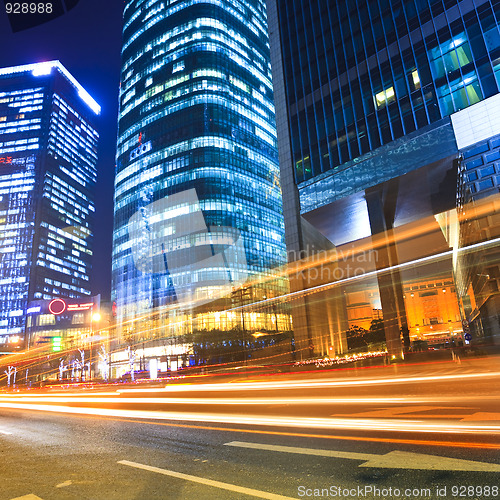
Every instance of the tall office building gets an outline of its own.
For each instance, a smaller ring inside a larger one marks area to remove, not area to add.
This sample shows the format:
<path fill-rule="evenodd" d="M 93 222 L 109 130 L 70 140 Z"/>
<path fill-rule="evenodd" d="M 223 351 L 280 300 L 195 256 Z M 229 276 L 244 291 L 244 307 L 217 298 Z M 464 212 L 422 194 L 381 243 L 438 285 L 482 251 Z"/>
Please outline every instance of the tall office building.
<path fill-rule="evenodd" d="M 457 159 L 462 156 L 468 188 L 475 198 L 498 192 L 500 185 L 500 128 L 499 113 L 500 60 L 499 3 L 487 0 L 387 0 L 383 1 L 369 0 L 268 0 L 268 10 L 284 205 L 287 248 L 296 252 L 307 247 L 303 225 L 304 218 L 337 246 L 392 231 L 426 216 L 435 216 L 456 205 Z M 383 310 L 387 321 L 393 323 L 395 344 L 399 344 L 399 330 L 407 330 L 404 305 L 397 297 L 403 295 L 402 288 L 384 299 L 382 289 L 392 290 L 401 279 L 392 277 L 386 284 L 379 281 L 381 305 L 359 298 L 352 303 Z M 373 265 L 377 270 L 404 262 L 403 252 L 390 250 Z M 447 247 L 429 244 L 423 247 L 421 257 Z M 439 322 L 441 314 L 434 314 L 428 321 Z M 422 320 L 413 328 L 415 332 L 423 327 Z"/>
<path fill-rule="evenodd" d="M 95 129 L 100 107 L 58 60 L 0 69 L 0 343 L 5 347 L 21 346 L 25 332 L 29 301 L 58 297 L 79 298 L 90 296 L 89 274 L 91 267 L 98 134 Z"/>
<path fill-rule="evenodd" d="M 264 0 L 182 0 L 175 2 L 129 0 L 125 2 L 124 17 L 117 167 L 115 185 L 115 218 L 113 256 L 113 294 L 119 322 L 172 306 L 177 318 L 184 317 L 187 321 L 178 323 L 177 333 L 182 333 L 184 325 L 189 332 L 194 318 L 193 308 L 205 305 L 205 311 L 217 310 L 216 301 L 237 305 L 249 299 L 241 288 L 243 284 L 273 275 L 272 269 L 285 263 L 284 233 L 265 4 Z M 195 328 L 204 330 L 233 328 L 240 315 L 227 315 L 197 316 Z M 255 286 L 253 299 L 273 296 L 283 291 L 283 284 Z M 167 334 L 163 326 L 156 334 Z"/>

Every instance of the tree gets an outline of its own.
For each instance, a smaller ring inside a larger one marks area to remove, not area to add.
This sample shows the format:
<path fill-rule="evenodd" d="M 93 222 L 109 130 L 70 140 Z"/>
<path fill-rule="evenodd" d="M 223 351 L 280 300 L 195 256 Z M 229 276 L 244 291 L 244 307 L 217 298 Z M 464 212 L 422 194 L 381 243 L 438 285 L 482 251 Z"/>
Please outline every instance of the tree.
<path fill-rule="evenodd" d="M 79 353 L 80 351 L 81 359 L 81 380 L 84 381 L 85 381 L 85 351 L 82 349 L 78 349 Z"/>
<path fill-rule="evenodd" d="M 105 381 L 108 381 L 109 370 L 109 366 L 110 358 L 109 354 L 106 350 L 104 345 L 102 345 L 99 354 L 98 352 L 99 356 L 103 369 L 103 377 Z"/>
<path fill-rule="evenodd" d="M 129 365 L 130 368 L 131 380 L 133 382 L 135 381 L 134 372 L 134 368 L 136 357 L 136 351 L 134 350 L 129 346 L 127 349 Z"/>
<path fill-rule="evenodd" d="M 15 367 L 11 366 L 9 366 L 7 370 L 3 372 L 7 375 L 8 379 L 8 387 L 10 387 L 11 383 L 11 378 L 13 374 L 13 385 L 15 385 L 15 381 L 17 372 L 17 370 Z"/>
<path fill-rule="evenodd" d="M 366 336 L 366 340 L 368 344 L 378 344 L 385 343 L 386 339 L 384 323 L 382 319 L 373 319 L 371 323 L 370 328 L 367 332 Z"/>
<path fill-rule="evenodd" d="M 59 369 L 59 374 L 60 380 L 62 383 L 63 379 L 64 372 L 66 368 L 64 364 L 64 359 L 62 359 L 60 360 Z"/>
<path fill-rule="evenodd" d="M 349 350 L 363 349 L 367 347 L 366 336 L 367 332 L 364 328 L 354 325 L 346 331 L 346 336 Z"/>

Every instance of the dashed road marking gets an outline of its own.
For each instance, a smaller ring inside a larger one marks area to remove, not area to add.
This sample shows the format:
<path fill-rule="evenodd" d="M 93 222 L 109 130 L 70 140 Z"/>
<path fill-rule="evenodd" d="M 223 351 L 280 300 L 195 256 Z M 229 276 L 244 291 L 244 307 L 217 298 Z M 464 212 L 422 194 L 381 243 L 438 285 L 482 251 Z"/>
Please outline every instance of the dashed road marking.
<path fill-rule="evenodd" d="M 69 486 L 72 484 L 72 480 L 67 480 L 69 481 L 66 481 L 62 483 L 56 485 L 55 487 L 57 488 L 61 488 Z"/>
<path fill-rule="evenodd" d="M 10 500 L 42 500 L 41 498 L 33 494 L 29 494 L 21 497 L 17 497 Z"/>
<path fill-rule="evenodd" d="M 244 487 L 218 481 L 208 479 L 168 470 L 124 460 L 117 462 L 120 464 L 140 469 L 158 473 L 164 475 L 200 484 L 230 491 L 268 500 L 296 500 L 296 497 L 290 497 Z"/>
<path fill-rule="evenodd" d="M 359 467 L 423 470 L 462 471 L 493 472 L 500 472 L 500 465 L 493 463 L 472 461 L 439 456 L 399 451 L 396 450 L 383 455 L 362 453 L 358 453 L 284 446 L 262 444 L 256 443 L 232 441 L 224 444 L 230 446 L 279 452 L 346 459 L 359 460 L 364 461 Z"/>

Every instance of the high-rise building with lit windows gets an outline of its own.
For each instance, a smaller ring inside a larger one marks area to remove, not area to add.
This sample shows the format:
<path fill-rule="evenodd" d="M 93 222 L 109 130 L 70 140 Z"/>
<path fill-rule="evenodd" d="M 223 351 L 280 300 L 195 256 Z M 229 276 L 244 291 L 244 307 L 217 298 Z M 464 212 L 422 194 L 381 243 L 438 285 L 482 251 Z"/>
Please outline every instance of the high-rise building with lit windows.
<path fill-rule="evenodd" d="M 268 0 L 268 9 L 277 113 L 283 183 L 287 185 L 284 198 L 285 212 L 291 214 L 298 210 L 304 214 L 449 156 L 457 156 L 460 149 L 467 158 L 481 152 L 467 152 L 484 134 L 473 135 L 456 123 L 470 114 L 475 116 L 483 101 L 498 94 L 500 87 L 500 5 L 492 0 L 463 1 L 459 0 L 343 0 L 307 1 Z M 468 165 L 472 193 L 487 190 L 498 192 L 500 171 L 492 159 L 484 158 Z M 289 215 L 290 234 L 299 234 L 294 226 L 294 216 Z M 496 150 L 496 142 L 484 148 L 483 154 Z M 476 167 L 488 165 L 489 170 Z M 491 104 L 482 107 L 493 109 Z"/>
<path fill-rule="evenodd" d="M 250 292 L 234 292 L 245 283 L 260 276 L 271 276 L 273 268 L 285 262 L 283 215 L 276 144 L 274 110 L 265 2 L 261 0 L 180 0 L 176 2 L 129 0 L 125 2 L 124 17 L 117 167 L 115 185 L 115 216 L 113 262 L 113 293 L 119 320 L 138 317 L 160 307 L 176 304 L 198 329 L 230 328 L 239 322 L 240 313 L 191 317 L 192 308 L 206 303 L 205 311 L 216 310 L 216 300 L 229 297 L 236 304 L 243 302 Z M 267 285 L 253 289 L 253 300 L 268 298 L 284 291 Z M 244 320 L 246 329 L 252 328 L 250 315 Z"/>
<path fill-rule="evenodd" d="M 91 295 L 89 280 L 92 254 L 98 132 L 95 127 L 101 108 L 58 60 L 0 69 L 0 347 L 21 347 L 27 325 L 27 308 L 30 301 L 57 297 L 80 298 Z"/>

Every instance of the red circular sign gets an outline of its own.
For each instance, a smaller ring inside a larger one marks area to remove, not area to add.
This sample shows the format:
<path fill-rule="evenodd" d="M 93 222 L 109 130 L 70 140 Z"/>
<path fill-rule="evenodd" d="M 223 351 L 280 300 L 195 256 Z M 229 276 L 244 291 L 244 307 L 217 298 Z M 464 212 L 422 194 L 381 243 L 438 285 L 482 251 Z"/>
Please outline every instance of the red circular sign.
<path fill-rule="evenodd" d="M 55 315 L 57 315 L 61 314 L 65 311 L 67 306 L 66 305 L 65 301 L 61 299 L 55 299 L 50 302 L 48 307 L 50 312 Z"/>

